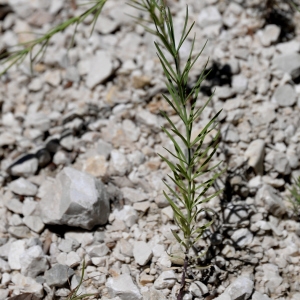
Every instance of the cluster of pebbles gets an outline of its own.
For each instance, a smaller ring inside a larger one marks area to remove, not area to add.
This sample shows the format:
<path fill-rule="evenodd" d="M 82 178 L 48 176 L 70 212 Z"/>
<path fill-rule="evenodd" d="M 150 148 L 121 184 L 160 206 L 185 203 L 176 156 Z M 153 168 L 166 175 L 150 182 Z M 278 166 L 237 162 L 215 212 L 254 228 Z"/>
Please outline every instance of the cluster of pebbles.
<path fill-rule="evenodd" d="M 73 46 L 69 49 L 74 30 L 74 25 L 50 39 L 45 56 L 31 70 L 28 58 L 18 67 L 14 67 L 1 78 L 0 91 L 1 120 L 0 125 L 0 300 L 28 292 L 42 299 L 65 299 L 78 284 L 85 262 L 84 281 L 78 292 L 96 294 L 93 298 L 106 300 L 175 299 L 181 285 L 181 251 L 171 232 L 175 227 L 172 210 L 162 194 L 169 169 L 156 153 L 170 157 L 164 148 L 171 149 L 171 144 L 160 128 L 167 123 L 158 112 L 164 109 L 179 127 L 180 121 L 160 95 L 165 92 L 164 77 L 152 43 L 155 39 L 127 15 L 140 16 L 139 12 L 122 1 L 108 0 L 91 36 L 92 15 L 78 26 Z M 199 61 L 191 72 L 191 84 L 195 81 L 209 56 L 211 72 L 204 83 L 196 105 L 203 105 L 216 87 L 212 100 L 193 128 L 195 137 L 220 108 L 220 145 L 211 165 L 222 160 L 227 170 L 207 194 L 224 187 L 224 192 L 205 206 L 216 210 L 216 221 L 196 247 L 199 251 L 208 250 L 200 262 L 208 268 L 201 270 L 190 267 L 187 277 L 185 300 L 195 299 L 241 300 L 300 299 L 300 226 L 288 200 L 292 178 L 300 175 L 300 36 L 299 15 L 280 1 L 226 0 L 178 0 L 168 1 L 174 16 L 175 35 L 179 36 L 185 18 L 185 5 L 189 5 L 189 22 L 196 21 L 191 36 L 196 33 L 195 49 L 199 50 L 208 42 Z M 87 6 L 79 6 L 81 1 L 45 0 L 0 0 L 0 53 L 12 46 L 35 38 L 66 19 L 84 12 Z M 189 39 L 180 52 L 182 61 L 187 57 L 193 40 Z M 208 136 L 205 146 L 212 140 Z"/>

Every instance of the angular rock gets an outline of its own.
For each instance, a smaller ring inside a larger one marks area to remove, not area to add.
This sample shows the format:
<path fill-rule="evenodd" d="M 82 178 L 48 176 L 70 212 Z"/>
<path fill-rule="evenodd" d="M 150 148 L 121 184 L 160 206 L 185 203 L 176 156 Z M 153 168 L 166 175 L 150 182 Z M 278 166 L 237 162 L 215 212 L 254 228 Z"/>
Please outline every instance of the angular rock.
<path fill-rule="evenodd" d="M 23 204 L 20 200 L 13 198 L 14 199 L 9 199 L 5 204 L 6 207 L 11 211 L 17 214 L 22 214 L 23 212 Z"/>
<path fill-rule="evenodd" d="M 70 231 L 66 233 L 65 234 L 65 239 L 73 239 L 77 241 L 83 247 L 84 247 L 93 243 L 94 240 L 93 235 L 92 233 L 88 232 L 82 232 Z"/>
<path fill-rule="evenodd" d="M 9 171 L 11 175 L 15 176 L 19 176 L 28 177 L 34 175 L 35 175 L 36 172 L 38 168 L 39 163 L 37 158 L 33 157 L 33 158 L 26 160 L 24 162 L 16 164 L 11 167 Z"/>
<path fill-rule="evenodd" d="M 224 100 L 229 99 L 227 98 L 232 98 L 234 96 L 235 92 L 231 87 L 225 86 L 220 86 L 222 87 L 218 87 L 218 89 L 216 91 L 216 95 L 219 99 Z"/>
<path fill-rule="evenodd" d="M 40 245 L 36 245 L 31 247 L 22 253 L 19 258 L 21 267 L 21 273 L 25 276 L 34 278 L 38 275 L 45 272 L 48 268 L 48 262 L 46 257 Z"/>
<path fill-rule="evenodd" d="M 265 282 L 265 285 L 268 290 L 271 294 L 274 294 L 276 290 L 280 285 L 282 283 L 283 279 L 279 274 L 279 270 L 278 266 L 270 263 L 267 263 L 262 266 L 263 274 L 263 282 Z"/>
<path fill-rule="evenodd" d="M 56 70 L 52 71 L 48 71 L 44 74 L 44 78 L 45 82 L 46 82 L 51 85 L 55 87 L 59 85 L 61 81 L 61 75 L 59 70 Z"/>
<path fill-rule="evenodd" d="M 263 173 L 263 165 L 265 149 L 265 143 L 263 140 L 259 139 L 251 142 L 248 147 L 245 153 L 245 157 L 248 158 L 248 165 L 254 169 L 256 173 L 262 175 Z"/>
<path fill-rule="evenodd" d="M 146 110 L 139 110 L 136 115 L 136 119 L 137 121 L 150 127 L 155 130 L 159 130 L 160 128 L 160 123 L 158 117 L 154 114 L 153 114 Z"/>
<path fill-rule="evenodd" d="M 44 224 L 39 216 L 25 216 L 23 219 L 24 224 L 31 230 L 37 233 L 41 233 L 43 230 L 45 226 L 45 224 Z"/>
<path fill-rule="evenodd" d="M 131 257 L 133 257 L 133 248 L 132 244 L 127 241 L 128 240 L 122 239 L 119 241 L 120 247 L 120 252 L 125 255 Z"/>
<path fill-rule="evenodd" d="M 13 236 L 17 238 L 29 238 L 31 237 L 31 233 L 28 227 L 24 226 L 20 225 L 22 226 L 10 226 L 8 230 L 9 233 Z"/>
<path fill-rule="evenodd" d="M 90 257 L 102 257 L 106 255 L 110 251 L 108 247 L 107 247 L 105 243 L 103 243 L 99 245 L 93 245 L 87 248 L 87 253 L 88 253 Z"/>
<path fill-rule="evenodd" d="M 203 295 L 208 293 L 208 289 L 206 285 L 203 283 L 199 281 L 194 281 L 196 282 L 192 282 L 189 288 L 189 291 L 196 297 L 197 297 L 201 298 Z"/>
<path fill-rule="evenodd" d="M 120 210 L 115 210 L 114 213 L 116 219 L 120 220 L 125 222 L 126 226 L 130 228 L 132 226 L 135 224 L 138 218 L 138 214 L 137 212 L 132 206 L 128 205 L 124 205 L 122 209 Z"/>
<path fill-rule="evenodd" d="M 80 244 L 77 240 L 69 238 L 65 238 L 59 243 L 58 248 L 60 250 L 63 252 L 68 253 L 72 251 L 76 251 L 80 246 Z"/>
<path fill-rule="evenodd" d="M 66 284 L 68 280 L 74 273 L 74 271 L 67 266 L 65 265 L 60 264 L 56 264 L 50 269 L 46 271 L 44 276 L 47 284 L 51 287 L 53 286 L 60 287 L 64 286 L 65 282 Z"/>
<path fill-rule="evenodd" d="M 284 107 L 288 106 L 292 106 L 296 103 L 297 97 L 296 91 L 295 90 L 291 85 L 287 84 L 285 84 L 285 85 L 277 87 L 273 95 L 273 98 L 275 102 L 279 104 L 279 106 Z"/>
<path fill-rule="evenodd" d="M 8 256 L 8 261 L 9 265 L 12 270 L 19 270 L 21 269 L 20 256 L 25 252 L 25 248 L 26 242 L 23 240 L 18 240 L 11 243 Z"/>
<path fill-rule="evenodd" d="M 171 288 L 174 286 L 176 278 L 174 271 L 170 270 L 168 271 L 163 271 L 156 280 L 155 279 L 154 286 L 155 288 L 160 290 L 161 289 Z"/>
<path fill-rule="evenodd" d="M 133 248 L 133 255 L 136 263 L 137 263 L 142 266 L 146 265 L 152 257 L 153 254 L 152 253 L 151 247 L 146 243 L 142 241 L 136 241 Z"/>
<path fill-rule="evenodd" d="M 280 152 L 275 152 L 274 154 L 273 161 L 273 165 L 275 170 L 281 174 L 286 175 L 290 174 L 291 170 L 287 157 L 284 153 Z"/>
<path fill-rule="evenodd" d="M 13 284 L 19 288 L 20 288 L 20 292 L 23 293 L 33 293 L 35 297 L 41 298 L 44 296 L 43 285 L 34 280 L 33 278 L 27 277 L 19 273 L 18 273 L 14 275 L 13 275 L 11 280 Z"/>
<path fill-rule="evenodd" d="M 83 167 L 83 171 L 95 177 L 103 177 L 106 173 L 108 168 L 108 164 L 105 157 L 100 155 L 96 155 L 96 156 L 89 157 L 85 162 Z"/>
<path fill-rule="evenodd" d="M 111 166 L 112 166 L 114 170 L 116 175 L 121 176 L 123 176 L 131 171 L 131 165 L 124 154 L 117 150 L 112 150 L 111 153 Z"/>
<path fill-rule="evenodd" d="M 218 10 L 216 6 L 209 6 L 201 10 L 201 12 L 198 17 L 198 24 L 202 27 L 206 27 L 208 26 L 222 23 L 222 17 Z"/>
<path fill-rule="evenodd" d="M 121 189 L 121 190 L 124 196 L 124 200 L 125 199 L 132 203 L 132 202 L 134 203 L 143 201 L 149 199 L 149 195 L 139 190 L 131 188 L 125 187 Z"/>
<path fill-rule="evenodd" d="M 95 29 L 96 30 L 100 33 L 103 34 L 108 34 L 113 32 L 118 28 L 119 24 L 119 22 L 113 19 L 109 18 L 104 15 L 100 20 L 99 18 L 99 22 L 96 22 Z"/>
<path fill-rule="evenodd" d="M 65 151 L 59 151 L 57 152 L 56 152 L 53 158 L 53 163 L 57 165 L 68 165 L 70 162 L 70 160 Z"/>
<path fill-rule="evenodd" d="M 270 45 L 278 40 L 280 34 L 281 28 L 274 24 L 268 24 L 270 25 L 266 25 L 264 29 L 260 31 L 258 31 L 258 36 L 262 45 L 265 47 L 269 47 Z"/>
<path fill-rule="evenodd" d="M 82 260 L 80 257 L 76 252 L 72 251 L 68 253 L 66 259 L 65 264 L 71 268 L 78 266 Z"/>
<path fill-rule="evenodd" d="M 86 84 L 88 88 L 92 89 L 97 85 L 103 82 L 104 81 L 112 74 L 113 70 L 113 65 L 110 57 L 106 51 L 100 50 L 102 51 L 97 51 L 96 55 L 90 60 L 90 66 L 87 78 L 86 79 Z"/>
<path fill-rule="evenodd" d="M 263 207 L 270 213 L 277 217 L 279 217 L 286 213 L 286 209 L 282 200 L 275 189 L 274 188 L 270 186 L 265 184 L 262 188 L 259 189 L 256 195 L 255 200 L 256 205 L 262 206 Z"/>
<path fill-rule="evenodd" d="M 39 113 L 33 113 L 29 114 L 26 116 L 25 125 L 26 127 L 30 127 L 44 131 L 42 132 L 49 130 L 51 126 L 51 121 L 47 115 L 43 113 L 37 112 Z"/>
<path fill-rule="evenodd" d="M 55 15 L 63 8 L 64 2 L 60 0 L 52 0 L 51 3 L 49 10 L 50 14 Z"/>
<path fill-rule="evenodd" d="M 112 148 L 111 144 L 108 143 L 102 140 L 99 140 L 96 145 L 96 149 L 98 154 L 105 157 L 105 159 L 108 159 L 112 150 Z"/>
<path fill-rule="evenodd" d="M 40 204 L 42 219 L 45 224 L 64 224 L 70 226 L 79 227 L 87 229 L 91 229 L 96 225 L 102 225 L 107 222 L 110 208 L 106 189 L 102 182 L 85 173 L 79 171 L 69 167 L 66 167 L 57 175 L 55 180 L 50 182 L 47 186 Z"/>
<path fill-rule="evenodd" d="M 234 232 L 231 237 L 234 242 L 240 247 L 242 248 L 246 246 L 250 245 L 253 239 L 253 234 L 246 228 L 241 228 L 235 231 Z"/>
<path fill-rule="evenodd" d="M 120 297 L 120 299 L 125 300 L 141 300 L 142 296 L 138 288 L 133 282 L 131 276 L 128 274 L 123 274 L 113 277 L 107 279 L 106 285 L 112 297 Z"/>
<path fill-rule="evenodd" d="M 37 186 L 33 184 L 29 181 L 23 178 L 19 178 L 19 179 L 12 181 L 9 185 L 9 189 L 16 194 L 24 196 L 35 196 L 37 192 Z"/>
<path fill-rule="evenodd" d="M 252 300 L 271 300 L 271 298 L 270 298 L 265 294 L 263 294 L 257 291 L 255 291 L 252 296 Z"/>
<path fill-rule="evenodd" d="M 292 40 L 284 43 L 280 43 L 275 46 L 278 51 L 282 53 L 281 54 L 285 55 L 287 54 L 296 53 L 300 51 L 300 44 L 299 42 L 295 40 Z"/>
<path fill-rule="evenodd" d="M 224 293 L 228 294 L 231 298 L 232 300 L 236 300 L 245 299 L 245 300 L 250 299 L 251 296 L 253 291 L 254 285 L 253 281 L 246 277 L 240 276 L 232 283 L 227 287 Z"/>
<path fill-rule="evenodd" d="M 300 73 L 300 54 L 298 53 L 289 53 L 291 54 L 279 55 L 273 58 L 273 63 L 276 68 L 282 71 L 291 75 L 293 79 L 298 77 Z"/>
<path fill-rule="evenodd" d="M 165 300 L 167 299 L 163 293 L 164 292 L 154 289 L 156 288 L 151 287 L 150 290 L 144 293 L 143 294 L 143 300 Z"/>
<path fill-rule="evenodd" d="M 249 207 L 245 205 L 240 205 L 228 204 L 224 212 L 224 218 L 226 223 L 228 223 L 235 224 L 243 221 L 249 218 Z"/>
<path fill-rule="evenodd" d="M 236 93 L 242 94 L 247 90 L 248 84 L 248 80 L 244 75 L 240 74 L 240 75 L 233 76 L 232 81 L 232 86 Z"/>

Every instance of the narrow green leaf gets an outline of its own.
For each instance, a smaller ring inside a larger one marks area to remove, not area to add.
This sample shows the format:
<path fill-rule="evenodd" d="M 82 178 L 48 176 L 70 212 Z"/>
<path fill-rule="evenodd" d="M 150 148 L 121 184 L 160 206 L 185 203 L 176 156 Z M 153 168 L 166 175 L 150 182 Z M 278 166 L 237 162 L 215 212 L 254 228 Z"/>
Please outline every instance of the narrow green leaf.
<path fill-rule="evenodd" d="M 176 239 L 179 243 L 181 245 L 182 245 L 187 249 L 188 249 L 187 245 L 185 243 L 179 236 L 175 231 L 176 230 L 171 230 L 172 233 Z"/>

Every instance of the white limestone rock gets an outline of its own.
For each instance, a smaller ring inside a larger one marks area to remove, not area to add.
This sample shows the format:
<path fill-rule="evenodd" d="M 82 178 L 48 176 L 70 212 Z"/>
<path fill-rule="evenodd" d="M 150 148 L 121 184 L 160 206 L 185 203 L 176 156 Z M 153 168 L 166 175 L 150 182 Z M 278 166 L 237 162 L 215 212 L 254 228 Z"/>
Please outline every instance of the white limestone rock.
<path fill-rule="evenodd" d="M 251 296 L 253 291 L 254 285 L 253 281 L 246 277 L 242 276 L 240 276 L 232 283 L 227 287 L 224 293 L 228 294 L 229 295 L 231 300 L 233 300 L 246 299 L 244 300 L 250 299 Z"/>
<path fill-rule="evenodd" d="M 126 226 L 130 228 L 132 226 L 135 224 L 138 218 L 138 216 L 137 212 L 133 207 L 125 204 L 121 210 L 115 210 L 114 213 L 115 218 L 121 220 L 125 222 Z"/>
<path fill-rule="evenodd" d="M 19 179 L 12 181 L 9 185 L 9 189 L 16 194 L 24 196 L 35 196 L 37 192 L 37 186 L 32 183 L 29 181 L 23 178 L 19 178 Z"/>
<path fill-rule="evenodd" d="M 217 24 L 221 24 L 222 22 L 222 17 L 219 11 L 216 6 L 209 6 L 203 9 L 202 9 L 198 17 L 198 23 L 201 27 L 205 27 Z"/>
<path fill-rule="evenodd" d="M 45 226 L 45 224 L 44 224 L 39 216 L 35 216 L 31 215 L 32 216 L 25 216 L 23 219 L 24 224 L 30 229 L 35 232 L 37 233 L 41 233 L 43 230 Z"/>
<path fill-rule="evenodd" d="M 19 288 L 21 293 L 33 293 L 36 297 L 41 298 L 44 296 L 43 285 L 35 281 L 33 278 L 27 277 L 19 273 L 13 275 L 11 280 L 15 285 L 15 286 Z"/>
<path fill-rule="evenodd" d="M 249 145 L 245 153 L 245 157 L 248 158 L 248 165 L 254 169 L 256 173 L 262 175 L 263 173 L 263 165 L 265 149 L 265 143 L 262 139 L 258 139 L 253 141 L 249 144 Z"/>
<path fill-rule="evenodd" d="M 106 51 L 100 50 L 101 51 L 97 51 L 96 55 L 90 59 L 90 66 L 86 80 L 86 84 L 88 88 L 92 89 L 96 86 L 104 81 L 112 74 L 113 70 L 113 64 L 110 56 Z"/>
<path fill-rule="evenodd" d="M 125 187 L 121 189 L 121 190 L 124 196 L 124 199 L 128 200 L 129 202 L 134 203 L 144 201 L 149 199 L 149 195 L 137 189 L 129 188 L 130 187 Z"/>
<path fill-rule="evenodd" d="M 176 277 L 174 271 L 170 270 L 168 271 L 163 271 L 155 281 L 154 283 L 154 287 L 159 290 L 169 288 L 169 289 L 173 287 L 176 281 Z"/>
<path fill-rule="evenodd" d="M 109 206 L 109 201 L 106 189 L 102 182 L 85 173 L 69 167 L 65 167 L 56 177 L 56 179 L 47 184 L 40 205 L 42 219 L 45 224 L 64 224 L 69 226 L 80 227 L 86 229 L 90 229 L 97 225 L 102 225 L 106 223 L 108 219 L 110 207 Z"/>
<path fill-rule="evenodd" d="M 235 231 L 234 232 L 231 237 L 233 241 L 235 241 L 239 247 L 243 248 L 244 247 L 250 245 L 253 239 L 253 234 L 248 230 L 250 229 L 245 228 L 241 228 Z"/>
<path fill-rule="evenodd" d="M 141 300 L 142 296 L 138 288 L 133 282 L 131 276 L 128 274 L 123 274 L 113 277 L 107 279 L 106 285 L 112 297 L 120 297 L 120 299 L 125 300 Z"/>
<path fill-rule="evenodd" d="M 136 241 L 133 248 L 133 255 L 136 263 L 137 263 L 142 266 L 146 265 L 152 257 L 153 254 L 152 253 L 151 247 L 146 243 L 142 241 Z"/>
<path fill-rule="evenodd" d="M 280 86 L 279 85 L 276 89 L 273 95 L 273 98 L 275 102 L 279 104 L 279 106 L 284 107 L 288 106 L 292 106 L 296 103 L 297 97 L 296 91 L 295 90 L 291 85 L 287 84 L 284 85 Z"/>
<path fill-rule="evenodd" d="M 131 171 L 131 167 L 132 167 L 130 163 L 126 157 L 123 153 L 117 150 L 112 150 L 111 153 L 111 158 L 110 163 L 114 173 L 115 174 L 119 176 L 123 176 Z"/>
<path fill-rule="evenodd" d="M 28 177 L 34 175 L 35 175 L 36 172 L 38 168 L 38 159 L 33 157 L 33 158 L 27 160 L 22 163 L 14 165 L 10 170 L 10 174 L 14 176 L 19 176 Z"/>
<path fill-rule="evenodd" d="M 34 278 L 40 274 L 45 272 L 48 268 L 48 262 L 46 257 L 40 245 L 36 245 L 31 247 L 22 253 L 19 258 L 21 267 L 21 273 L 25 276 Z"/>
<path fill-rule="evenodd" d="M 273 59 L 273 65 L 279 70 L 289 74 L 290 75 L 294 78 L 298 77 L 300 70 L 300 54 L 298 53 L 289 53 L 291 54 L 286 54 L 275 56 Z"/>
<path fill-rule="evenodd" d="M 273 43 L 277 41 L 279 37 L 281 29 L 277 25 L 273 24 L 268 24 L 270 25 L 266 25 L 263 30 L 259 30 L 257 34 L 259 39 L 261 43 L 264 47 L 268 47 Z"/>
<path fill-rule="evenodd" d="M 26 246 L 26 241 L 24 240 L 19 240 L 12 242 L 9 249 L 8 257 L 8 261 L 9 265 L 12 270 L 20 270 L 22 266 L 21 265 L 20 260 L 20 256 L 25 252 Z"/>
<path fill-rule="evenodd" d="M 260 206 L 265 207 L 266 211 L 272 214 L 277 217 L 279 217 L 286 213 L 286 209 L 282 199 L 281 198 L 278 194 L 278 192 L 272 187 L 266 184 L 264 184 L 262 188 L 259 189 L 256 195 L 255 199 L 255 203 Z"/>

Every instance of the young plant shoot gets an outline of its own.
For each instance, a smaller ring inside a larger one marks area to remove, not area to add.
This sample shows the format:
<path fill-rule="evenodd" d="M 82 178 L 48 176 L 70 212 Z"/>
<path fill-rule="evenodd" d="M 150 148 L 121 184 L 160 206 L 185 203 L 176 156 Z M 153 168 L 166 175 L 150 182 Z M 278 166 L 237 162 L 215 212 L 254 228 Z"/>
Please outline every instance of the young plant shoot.
<path fill-rule="evenodd" d="M 204 139 L 216 126 L 217 119 L 221 111 L 214 116 L 196 137 L 192 138 L 193 126 L 197 121 L 212 98 L 211 96 L 203 107 L 196 107 L 197 100 L 202 82 L 205 78 L 204 69 L 190 91 L 188 93 L 188 80 L 190 71 L 203 51 L 204 46 L 197 55 L 193 55 L 195 40 L 194 36 L 189 55 L 184 67 L 181 70 L 180 49 L 186 40 L 194 25 L 188 26 L 188 6 L 186 10 L 185 20 L 180 38 L 176 41 L 172 15 L 169 8 L 165 6 L 164 1 L 154 0 L 144 0 L 140 1 L 132 1 L 131 5 L 143 11 L 148 12 L 155 26 L 155 30 L 148 27 L 143 20 L 138 20 L 149 32 L 156 35 L 159 41 L 155 43 L 158 56 L 166 78 L 166 84 L 169 94 L 163 94 L 164 98 L 180 118 L 181 125 L 185 128 L 184 132 L 179 131 L 180 126 L 174 123 L 165 111 L 161 111 L 169 126 L 161 128 L 174 145 L 174 151 L 166 150 L 174 160 L 158 154 L 161 158 L 170 168 L 173 174 L 169 176 L 171 184 L 164 180 L 167 190 L 163 193 L 174 211 L 174 220 L 178 227 L 179 233 L 172 229 L 173 235 L 184 249 L 183 275 L 178 300 L 183 298 L 186 271 L 192 260 L 191 254 L 198 255 L 195 245 L 205 230 L 212 224 L 213 219 L 202 226 L 198 226 L 199 216 L 202 212 L 210 212 L 213 216 L 213 211 L 201 205 L 218 195 L 221 191 L 216 192 L 209 196 L 205 195 L 216 179 L 222 172 L 216 172 L 209 180 L 199 183 L 199 177 L 206 173 L 217 169 L 220 163 L 212 167 L 207 167 L 217 148 L 216 142 L 219 136 L 219 131 L 210 146 L 204 147 Z M 173 58 L 171 63 L 167 57 L 166 51 Z"/>

